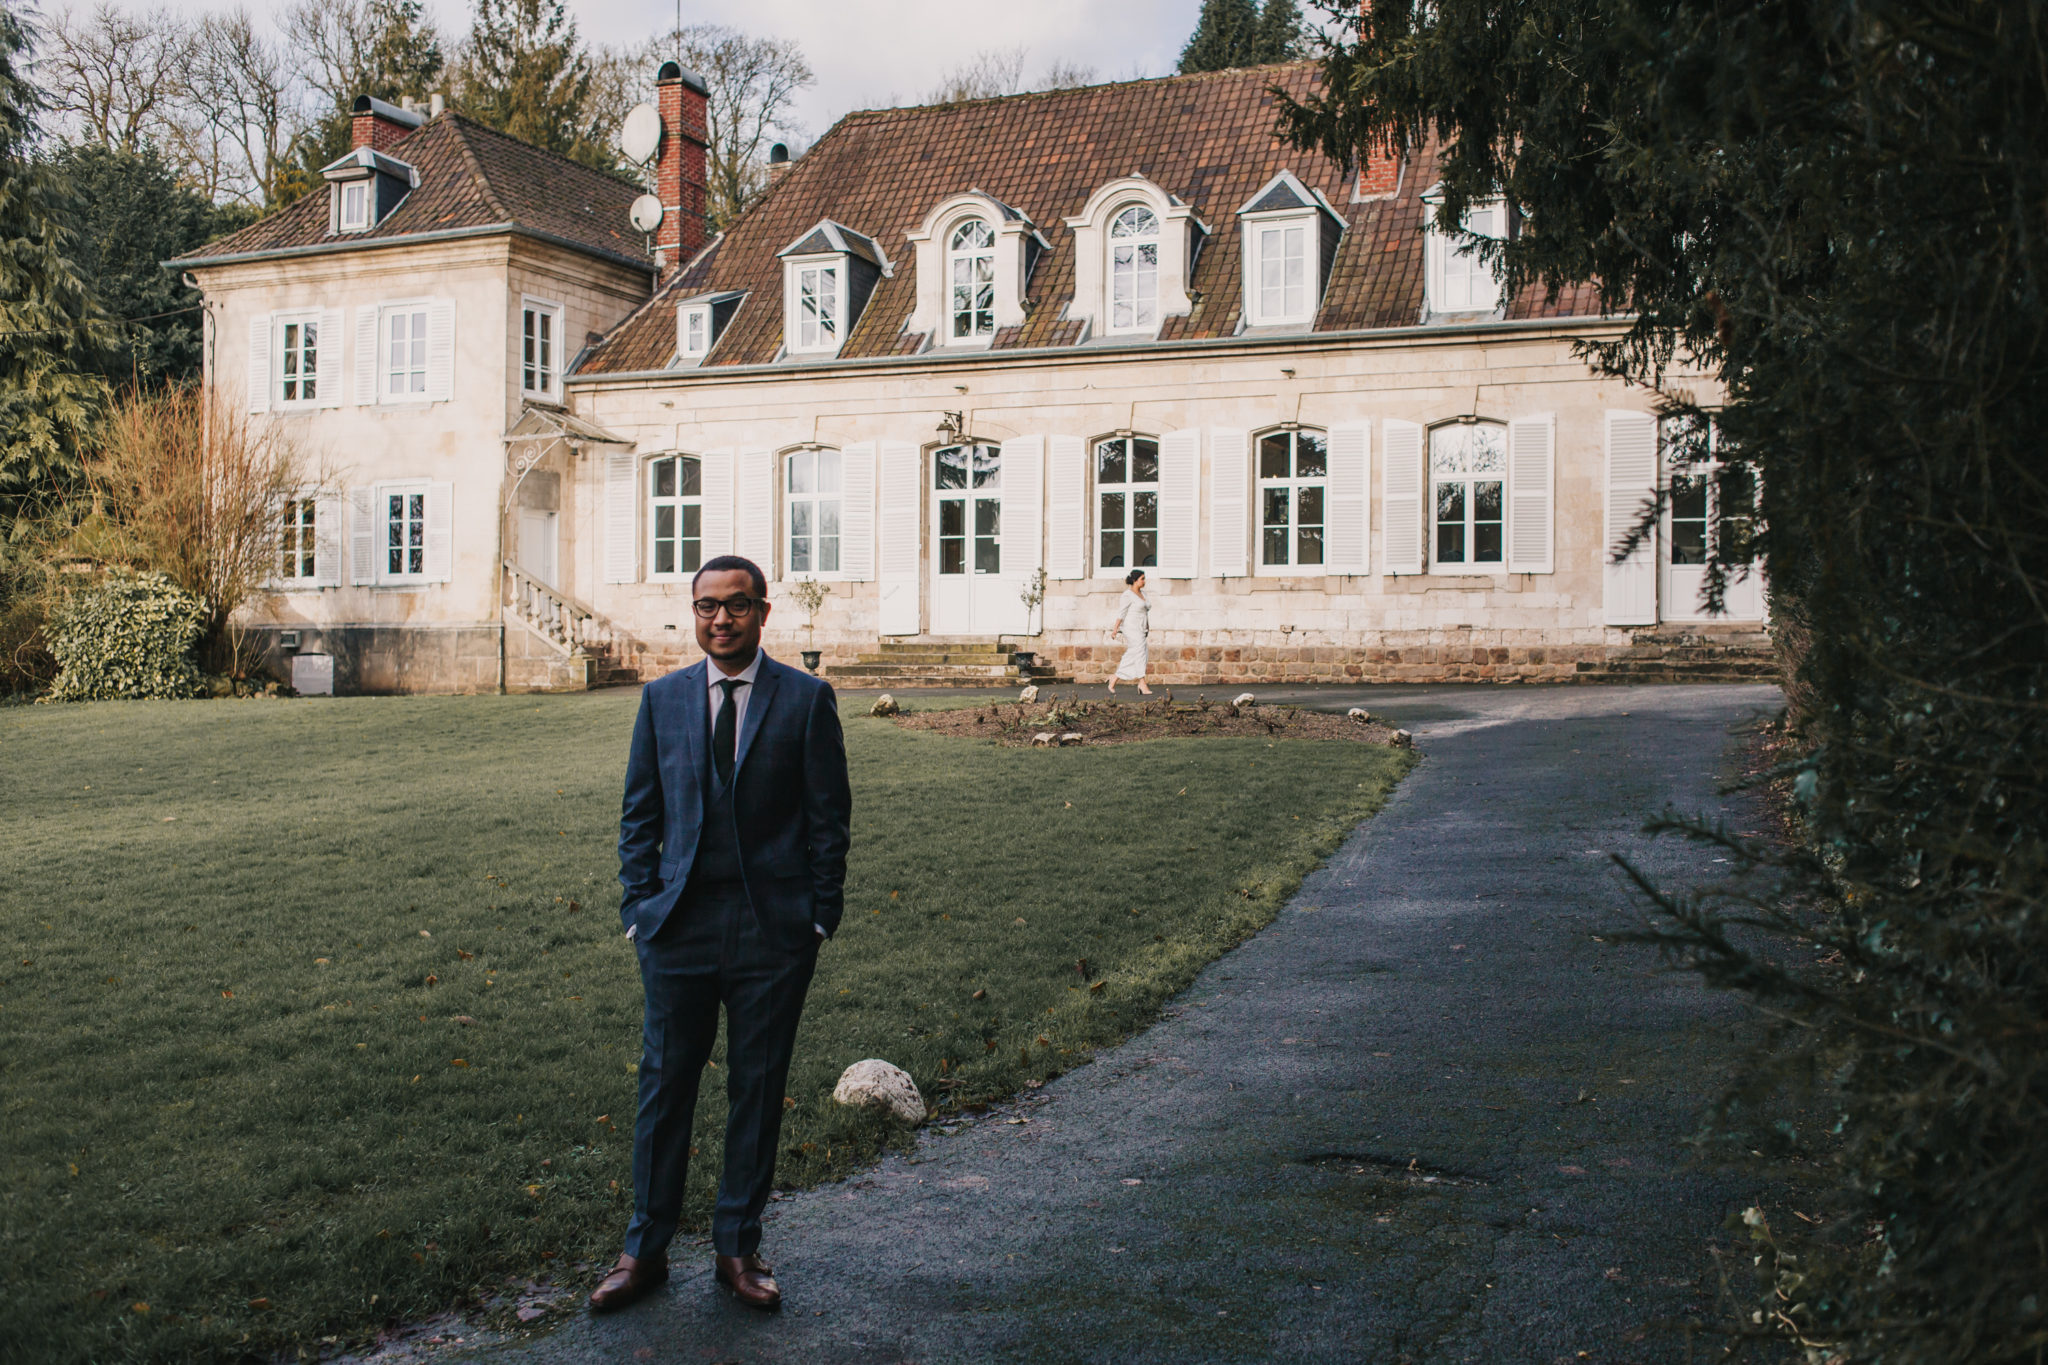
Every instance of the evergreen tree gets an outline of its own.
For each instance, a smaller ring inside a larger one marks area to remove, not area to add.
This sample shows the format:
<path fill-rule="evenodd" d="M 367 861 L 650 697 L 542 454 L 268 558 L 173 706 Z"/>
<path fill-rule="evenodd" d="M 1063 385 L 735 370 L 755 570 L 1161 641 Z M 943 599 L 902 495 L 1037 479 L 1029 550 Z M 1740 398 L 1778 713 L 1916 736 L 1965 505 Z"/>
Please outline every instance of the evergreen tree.
<path fill-rule="evenodd" d="M 72 188 L 68 210 L 75 264 L 91 295 L 116 320 L 136 319 L 117 323 L 118 344 L 102 357 L 101 372 L 117 384 L 135 380 L 147 385 L 196 382 L 200 376 L 202 332 L 198 292 L 183 283 L 181 272 L 163 269 L 160 263 L 250 221 L 251 209 L 216 204 L 180 182 L 174 169 L 148 143 L 135 150 L 89 145 L 65 147 L 49 163 Z"/>
<path fill-rule="evenodd" d="M 606 123 L 591 96 L 596 69 L 562 0 L 476 0 L 472 31 L 462 56 L 457 97 L 463 113 L 504 133 L 600 169 L 615 169 L 618 157 L 601 133 Z"/>
<path fill-rule="evenodd" d="M 1256 63 L 1273 63 L 1297 60 L 1305 54 L 1304 27 L 1297 0 L 1267 0 L 1258 18 L 1254 44 Z"/>
<path fill-rule="evenodd" d="M 1179 61 L 1179 71 L 1184 74 L 1228 69 L 1258 64 L 1261 17 L 1253 0 L 1204 0 L 1196 28 L 1184 48 Z"/>
<path fill-rule="evenodd" d="M 82 472 L 81 453 L 106 399 L 106 385 L 94 371 L 109 337 L 101 312 L 69 258 L 73 238 L 65 222 L 64 186 L 51 167 L 30 158 L 39 99 L 24 73 L 31 39 L 13 10 L 0 7 L 0 533 L 74 485 Z"/>

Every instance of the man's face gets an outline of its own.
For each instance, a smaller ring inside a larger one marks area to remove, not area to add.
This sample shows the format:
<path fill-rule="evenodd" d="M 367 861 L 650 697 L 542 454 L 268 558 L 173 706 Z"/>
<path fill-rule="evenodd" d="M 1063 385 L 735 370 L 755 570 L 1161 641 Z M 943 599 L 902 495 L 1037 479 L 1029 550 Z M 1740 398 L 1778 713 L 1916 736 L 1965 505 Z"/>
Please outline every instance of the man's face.
<path fill-rule="evenodd" d="M 718 610 L 709 621 L 693 611 L 697 643 L 715 661 L 731 664 L 736 671 L 745 667 L 759 650 L 762 630 L 770 609 L 767 601 L 755 599 L 751 576 L 742 570 L 718 570 L 700 575 L 694 585 L 693 598 L 699 601 L 707 599 L 723 603 L 746 598 L 752 607 L 745 616 L 737 617 L 729 610 Z"/>

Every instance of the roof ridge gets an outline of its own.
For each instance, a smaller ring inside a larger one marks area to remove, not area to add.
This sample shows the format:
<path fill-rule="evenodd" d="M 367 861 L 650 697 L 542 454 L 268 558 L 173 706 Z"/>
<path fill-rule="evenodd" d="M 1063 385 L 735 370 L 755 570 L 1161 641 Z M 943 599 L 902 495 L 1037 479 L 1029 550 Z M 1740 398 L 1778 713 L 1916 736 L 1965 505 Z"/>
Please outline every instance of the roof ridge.
<path fill-rule="evenodd" d="M 1171 73 L 1161 76 L 1137 77 L 1054 89 L 1017 91 L 1008 94 L 934 103 L 888 106 L 847 111 L 833 126 L 859 119 L 882 119 L 940 111 L 990 106 L 1006 102 L 1033 99 L 1051 99 L 1116 88 L 1144 85 L 1164 85 L 1176 82 L 1191 84 L 1255 72 L 1297 67 L 1320 67 L 1314 58 L 1192 73 Z M 818 139 L 821 143 L 832 129 Z"/>
<path fill-rule="evenodd" d="M 470 128 L 482 126 L 449 111 L 442 116 L 446 118 L 464 162 L 484 199 L 499 222 L 512 222 L 513 216 L 492 184 L 467 136 Z"/>

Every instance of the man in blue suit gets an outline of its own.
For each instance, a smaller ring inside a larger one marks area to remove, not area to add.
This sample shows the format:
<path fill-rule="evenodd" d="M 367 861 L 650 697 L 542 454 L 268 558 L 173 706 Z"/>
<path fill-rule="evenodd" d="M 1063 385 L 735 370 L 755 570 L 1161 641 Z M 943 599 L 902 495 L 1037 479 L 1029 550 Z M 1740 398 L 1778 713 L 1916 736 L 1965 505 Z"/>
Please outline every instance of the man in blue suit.
<path fill-rule="evenodd" d="M 778 1309 L 780 1290 L 759 1253 L 760 1217 L 772 1188 L 786 1082 L 797 1027 L 819 946 L 841 923 L 851 801 L 843 737 L 833 690 L 824 681 L 777 663 L 761 652 L 760 639 L 770 610 L 763 571 L 744 557 L 720 556 L 703 565 L 692 585 L 695 632 L 706 659 L 646 687 L 630 745 L 619 842 L 622 919 L 638 955 L 646 995 L 638 1110 L 634 1133 L 634 1210 L 620 1259 L 589 1299 L 595 1312 L 620 1308 L 667 1282 L 667 1248 L 679 1222 L 699 1080 L 715 1041 L 721 1003 L 726 1013 L 728 1116 L 723 1173 L 712 1221 L 715 1277 L 748 1307 Z"/>

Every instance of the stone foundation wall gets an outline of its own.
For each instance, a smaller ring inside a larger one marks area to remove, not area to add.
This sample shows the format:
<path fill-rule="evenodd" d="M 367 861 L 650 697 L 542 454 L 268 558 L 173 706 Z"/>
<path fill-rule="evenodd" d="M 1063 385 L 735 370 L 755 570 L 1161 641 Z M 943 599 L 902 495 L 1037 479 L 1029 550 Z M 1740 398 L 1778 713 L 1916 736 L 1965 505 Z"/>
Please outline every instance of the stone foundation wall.
<path fill-rule="evenodd" d="M 278 678 L 290 679 L 292 654 L 327 654 L 333 656 L 335 695 L 383 695 L 409 693 L 491 693 L 497 691 L 500 626 L 482 624 L 463 626 L 304 625 L 293 627 L 262 626 L 251 631 L 261 643 L 264 663 Z M 294 628 L 300 637 L 297 649 L 288 651 L 279 645 L 280 631 Z"/>

